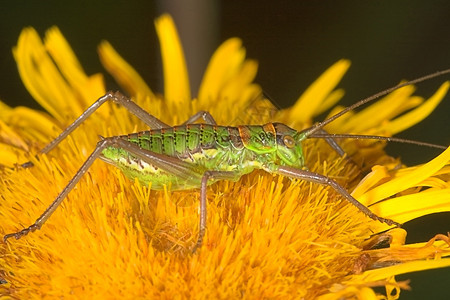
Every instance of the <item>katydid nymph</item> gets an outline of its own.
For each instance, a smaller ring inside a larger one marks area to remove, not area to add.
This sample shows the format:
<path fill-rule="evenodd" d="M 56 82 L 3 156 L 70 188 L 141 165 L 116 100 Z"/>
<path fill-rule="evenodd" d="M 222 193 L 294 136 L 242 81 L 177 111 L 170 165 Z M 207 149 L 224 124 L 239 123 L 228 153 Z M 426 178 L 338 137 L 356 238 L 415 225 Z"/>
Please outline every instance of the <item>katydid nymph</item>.
<path fill-rule="evenodd" d="M 201 111 L 194 115 L 181 125 L 169 126 L 147 112 L 127 97 L 119 93 L 108 93 L 97 100 L 54 140 L 41 150 L 40 154 L 46 154 L 55 147 L 106 101 L 111 101 L 122 106 L 149 126 L 151 130 L 126 135 L 101 138 L 96 147 L 66 186 L 51 204 L 33 224 L 23 230 L 5 235 L 4 241 L 11 237 L 18 239 L 27 234 L 41 228 L 69 193 L 98 158 L 117 167 L 130 179 L 137 179 L 144 185 L 151 185 L 151 189 L 160 189 L 170 184 L 172 190 L 200 189 L 200 208 L 198 237 L 193 252 L 200 248 L 206 231 L 207 213 L 207 186 L 219 180 L 238 180 L 242 176 L 258 169 L 292 178 L 329 186 L 368 217 L 392 226 L 402 226 L 398 222 L 377 215 L 349 194 L 347 190 L 329 177 L 306 170 L 302 142 L 309 138 L 323 138 L 342 157 L 346 152 L 335 142 L 335 137 L 349 137 L 349 135 L 332 135 L 325 132 L 323 127 L 348 112 L 404 86 L 413 84 L 439 76 L 450 73 L 449 69 L 398 85 L 359 101 L 331 117 L 300 132 L 281 123 L 270 123 L 263 125 L 245 125 L 234 127 L 217 125 L 213 117 L 207 111 Z M 373 136 L 352 136 L 354 138 L 371 138 L 398 141 L 446 149 L 441 146 L 394 138 Z M 21 167 L 32 167 L 33 163 L 27 162 Z M 205 123 L 197 123 L 201 118 Z"/>

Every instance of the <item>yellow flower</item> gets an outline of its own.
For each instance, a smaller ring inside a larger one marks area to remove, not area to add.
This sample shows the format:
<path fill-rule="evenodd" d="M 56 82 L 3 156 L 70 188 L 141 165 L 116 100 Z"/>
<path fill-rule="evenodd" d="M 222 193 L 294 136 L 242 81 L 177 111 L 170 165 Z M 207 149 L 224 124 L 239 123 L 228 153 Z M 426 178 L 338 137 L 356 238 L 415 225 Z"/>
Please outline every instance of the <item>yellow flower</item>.
<path fill-rule="evenodd" d="M 208 188 L 208 212 L 207 231 L 202 248 L 194 256 L 189 253 L 196 240 L 198 228 L 198 192 L 153 191 L 127 179 L 119 170 L 101 163 L 94 164 L 40 231 L 0 244 L 0 278 L 8 282 L 0 285 L 0 299 L 82 298 L 86 299 L 141 298 L 288 298 L 323 299 L 358 298 L 377 299 L 373 287 L 386 286 L 387 298 L 396 298 L 407 283 L 395 281 L 395 275 L 421 270 L 450 266 L 449 237 L 441 234 L 424 243 L 405 245 L 405 230 L 399 228 L 388 230 L 388 226 L 368 218 L 328 188 L 303 181 L 294 181 L 262 172 L 254 172 L 235 182 L 221 181 Z M 11 108 L 0 102 L 0 154 L 2 158 L 0 215 L 2 222 L 0 234 L 10 233 L 32 224 L 61 191 L 95 146 L 98 135 L 109 136 L 144 130 L 146 126 L 121 108 L 106 104 L 49 154 L 39 154 L 39 150 L 73 121 L 96 99 L 106 93 L 102 74 L 86 75 L 68 44 L 57 28 L 50 28 L 43 43 L 32 28 L 25 28 L 14 51 L 20 74 L 27 89 L 48 113 L 43 113 L 22 107 Z M 256 61 L 247 60 L 239 39 L 230 39 L 220 46 L 211 59 L 199 91 L 198 99 L 191 100 L 184 56 L 173 22 L 166 14 L 156 21 L 163 59 L 165 87 L 164 98 L 154 93 L 131 66 L 106 41 L 99 45 L 100 59 L 106 68 L 137 103 L 167 124 L 179 124 L 198 110 L 209 110 L 219 124 L 229 125 L 231 120 L 254 122 L 253 118 L 239 113 L 269 104 L 259 97 L 262 88 L 253 83 L 257 68 Z M 450 210 L 450 148 L 426 164 L 409 168 L 384 153 L 380 142 L 346 140 L 341 143 L 353 160 L 365 165 L 361 168 L 339 157 L 323 141 L 310 139 L 305 145 L 308 169 L 335 179 L 378 215 L 403 222 L 431 213 Z M 410 86 L 398 90 L 358 113 L 349 113 L 325 127 L 328 131 L 387 135 L 396 133 L 425 118 L 447 92 L 449 85 L 446 81 L 428 101 L 412 95 L 414 88 Z M 311 125 L 314 116 L 333 106 L 344 93 L 335 87 L 350 65 L 347 60 L 341 60 L 332 66 L 303 94 L 292 108 L 258 116 L 260 123 L 277 120 L 300 130 Z M 30 159 L 34 164 L 33 168 L 24 169 L 15 166 Z M 373 170 L 362 180 L 361 175 L 368 166 Z M 386 239 L 390 243 L 386 249 L 378 246 Z"/>

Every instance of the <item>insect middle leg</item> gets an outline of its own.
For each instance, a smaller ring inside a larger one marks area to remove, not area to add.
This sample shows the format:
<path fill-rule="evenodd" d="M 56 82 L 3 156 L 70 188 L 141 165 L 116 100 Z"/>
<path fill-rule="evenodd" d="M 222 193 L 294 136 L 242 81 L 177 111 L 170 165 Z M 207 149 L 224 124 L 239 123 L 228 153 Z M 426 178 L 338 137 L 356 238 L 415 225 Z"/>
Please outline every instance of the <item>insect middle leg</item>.
<path fill-rule="evenodd" d="M 238 173 L 231 171 L 206 171 L 202 176 L 200 192 L 200 214 L 199 231 L 198 238 L 196 244 L 192 250 L 194 254 L 199 247 L 200 249 L 205 233 L 206 229 L 207 211 L 207 200 L 206 193 L 207 189 L 208 181 L 212 179 L 219 180 L 235 180 L 240 177 Z"/>

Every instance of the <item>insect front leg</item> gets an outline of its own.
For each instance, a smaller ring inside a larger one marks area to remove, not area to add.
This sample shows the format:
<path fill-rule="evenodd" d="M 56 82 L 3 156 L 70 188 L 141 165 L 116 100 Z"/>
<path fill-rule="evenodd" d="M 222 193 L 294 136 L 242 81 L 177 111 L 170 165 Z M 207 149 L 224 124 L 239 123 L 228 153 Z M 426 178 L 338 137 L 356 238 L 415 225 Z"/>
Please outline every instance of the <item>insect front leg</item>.
<path fill-rule="evenodd" d="M 325 137 L 324 139 L 335 152 L 339 154 L 339 156 L 343 157 L 347 154 L 346 153 L 339 145 L 335 140 L 334 138 L 330 137 Z M 329 135 L 328 132 L 323 129 L 319 129 L 317 132 L 320 134 Z"/>
<path fill-rule="evenodd" d="M 90 106 L 71 124 L 57 137 L 42 149 L 39 153 L 43 154 L 47 153 L 54 148 L 64 139 L 78 127 L 94 112 L 102 105 L 108 100 L 120 105 L 136 116 L 147 125 L 151 128 L 156 129 L 171 127 L 147 112 L 134 102 L 130 98 L 125 96 L 119 92 L 109 92 L 98 99 Z M 33 167 L 33 162 L 27 162 L 21 165 L 24 168 Z"/>
<path fill-rule="evenodd" d="M 321 128 L 316 131 L 320 134 L 325 135 L 324 139 L 328 144 L 339 156 L 344 158 L 347 162 L 352 164 L 356 166 L 358 166 L 358 165 L 340 146 L 336 141 L 335 138 L 331 137 L 329 133 L 322 128 Z"/>
<path fill-rule="evenodd" d="M 200 179 L 202 175 L 193 165 L 175 158 L 145 150 L 130 142 L 119 137 L 110 137 L 108 138 L 104 138 L 98 142 L 96 147 L 80 168 L 62 191 L 38 219 L 31 225 L 23 230 L 5 235 L 4 238 L 5 243 L 9 238 L 14 237 L 18 239 L 27 234 L 41 228 L 46 221 L 54 212 L 57 208 L 79 181 L 91 166 L 96 159 L 100 157 L 103 150 L 107 147 L 111 146 L 123 149 L 146 162 L 186 180 L 191 180 L 195 175 Z"/>
<path fill-rule="evenodd" d="M 332 187 L 334 190 L 344 197 L 348 201 L 359 209 L 363 213 L 369 217 L 375 220 L 385 223 L 389 225 L 394 225 L 401 228 L 401 224 L 389 219 L 378 216 L 357 200 L 348 193 L 343 187 L 333 180 L 323 175 L 308 171 L 286 166 L 279 166 L 276 173 L 293 178 L 304 180 Z"/>

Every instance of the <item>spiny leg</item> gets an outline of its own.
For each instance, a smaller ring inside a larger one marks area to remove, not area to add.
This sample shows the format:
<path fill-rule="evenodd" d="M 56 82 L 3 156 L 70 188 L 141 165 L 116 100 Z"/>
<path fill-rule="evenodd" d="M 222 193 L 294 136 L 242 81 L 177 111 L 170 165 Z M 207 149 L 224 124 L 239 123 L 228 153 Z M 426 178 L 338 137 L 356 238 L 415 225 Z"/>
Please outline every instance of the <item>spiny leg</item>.
<path fill-rule="evenodd" d="M 39 153 L 43 154 L 47 153 L 54 148 L 64 139 L 78 127 L 103 104 L 110 100 L 117 104 L 122 106 L 137 117 L 152 129 L 168 128 L 170 126 L 166 124 L 146 111 L 134 102 L 128 97 L 118 92 L 112 92 L 110 91 L 98 99 L 90 106 L 71 124 L 57 137 L 44 147 Z M 202 118 L 209 124 L 217 124 L 209 112 L 204 111 L 200 111 L 191 117 L 185 122 L 183 124 L 193 123 L 200 118 Z M 20 166 L 24 168 L 32 167 L 33 163 L 29 161 Z"/>
<path fill-rule="evenodd" d="M 369 217 L 375 220 L 385 223 L 389 225 L 394 225 L 401 228 L 401 224 L 394 221 L 390 219 L 380 217 L 371 211 L 364 205 L 357 200 L 348 193 L 343 187 L 333 180 L 323 175 L 308 171 L 286 166 L 280 166 L 276 172 L 276 173 L 293 178 L 299 179 L 320 184 L 332 187 L 333 189 L 344 197 L 352 204 L 357 207 L 360 211 Z"/>
<path fill-rule="evenodd" d="M 70 125 L 56 138 L 40 151 L 41 154 L 47 153 L 57 145 L 74 130 L 104 103 L 109 100 L 115 103 L 124 107 L 151 128 L 157 129 L 171 127 L 147 112 L 129 98 L 130 97 L 125 96 L 119 92 L 109 92 L 98 99 L 89 107 Z"/>
<path fill-rule="evenodd" d="M 151 128 L 157 129 L 171 127 L 147 112 L 130 99 L 119 92 L 108 92 L 103 96 L 98 99 L 90 106 L 70 125 L 57 137 L 42 149 L 39 153 L 43 154 L 47 153 L 55 147 L 64 139 L 78 127 L 94 112 L 103 104 L 109 100 L 124 107 L 129 111 L 136 116 Z M 21 165 L 24 168 L 33 167 L 33 162 L 27 162 Z"/>
<path fill-rule="evenodd" d="M 198 238 L 196 244 L 192 250 L 192 253 L 195 253 L 198 248 L 200 248 L 205 234 L 206 229 L 207 211 L 207 199 L 206 195 L 208 183 L 208 180 L 212 179 L 219 180 L 235 180 L 239 178 L 239 174 L 235 172 L 231 171 L 206 171 L 203 175 L 201 182 L 200 195 L 200 212 L 199 229 Z"/>
<path fill-rule="evenodd" d="M 106 147 L 111 146 L 122 148 L 133 155 L 154 166 L 172 174 L 174 174 L 184 179 L 192 179 L 195 175 L 199 178 L 203 175 L 194 169 L 193 165 L 175 158 L 145 150 L 134 144 L 125 140 L 120 137 L 108 137 L 110 138 L 105 138 L 98 142 L 96 148 L 87 159 L 62 191 L 38 219 L 30 226 L 18 232 L 5 235 L 4 238 L 5 243 L 8 238 L 14 237 L 18 239 L 27 234 L 41 228 L 46 221 L 53 213 L 91 166 L 96 159 L 99 158 L 102 152 Z"/>

